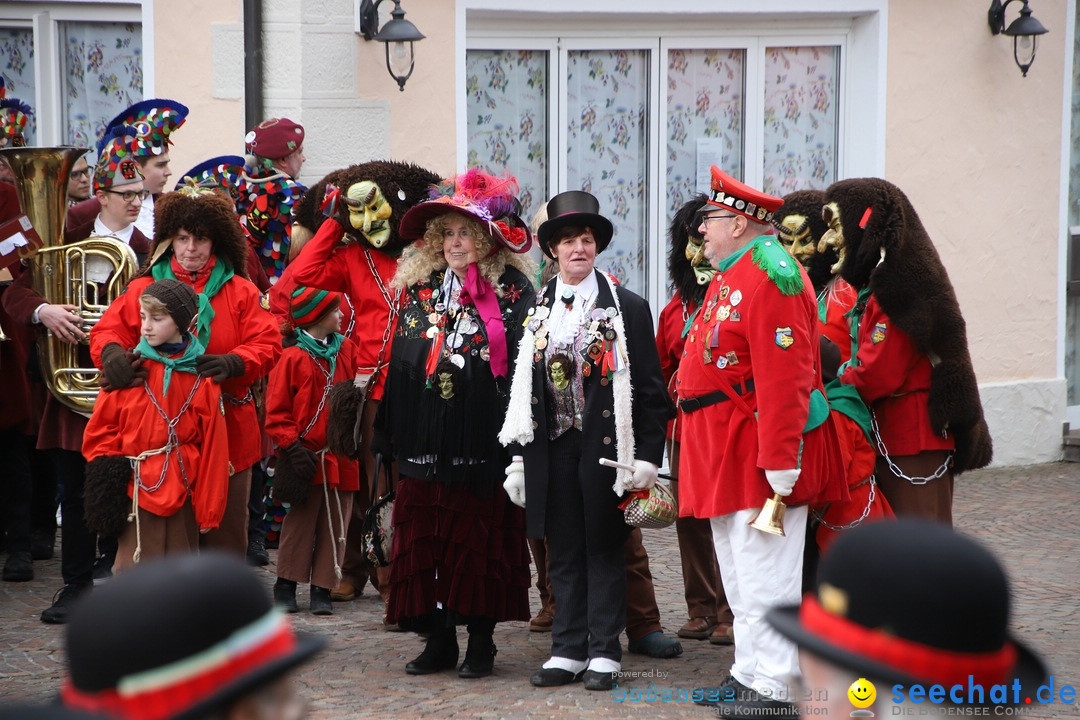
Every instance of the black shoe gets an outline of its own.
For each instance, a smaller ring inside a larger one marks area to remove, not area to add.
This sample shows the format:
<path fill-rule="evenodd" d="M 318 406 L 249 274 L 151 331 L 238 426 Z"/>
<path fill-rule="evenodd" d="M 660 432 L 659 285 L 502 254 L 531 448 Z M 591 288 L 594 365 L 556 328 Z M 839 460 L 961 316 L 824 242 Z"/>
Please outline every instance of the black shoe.
<path fill-rule="evenodd" d="M 533 686 L 540 687 L 552 687 L 565 685 L 580 681 L 584 675 L 586 671 L 575 673 L 558 668 L 542 668 L 530 677 L 530 682 Z"/>
<path fill-rule="evenodd" d="M 329 589 L 313 585 L 310 585 L 310 610 L 311 614 L 319 616 L 325 616 L 332 615 L 333 612 Z"/>
<path fill-rule="evenodd" d="M 741 699 L 736 699 L 729 702 L 722 702 L 716 706 L 720 717 L 729 718 L 745 719 L 766 717 L 784 720 L 797 720 L 800 716 L 798 708 L 795 704 L 763 697 L 755 692 L 751 692 L 752 697 Z"/>
<path fill-rule="evenodd" d="M 459 651 L 454 628 L 442 628 L 431 633 L 424 650 L 417 658 L 407 664 L 405 668 L 406 672 L 411 675 L 427 675 L 455 667 L 458 661 Z"/>
<path fill-rule="evenodd" d="M 9 554 L 3 568 L 2 575 L 3 581 L 14 582 L 23 582 L 32 580 L 34 576 L 31 551 L 16 551 Z"/>
<path fill-rule="evenodd" d="M 494 659 L 498 651 L 492 640 L 491 633 L 486 633 L 481 635 L 470 633 L 466 654 L 458 672 L 459 677 L 471 679 L 485 677 L 492 674 Z"/>
<path fill-rule="evenodd" d="M 48 560 L 54 558 L 55 546 L 55 536 L 56 532 L 55 529 L 51 532 L 44 530 L 32 531 L 31 546 L 31 554 L 33 560 Z"/>
<path fill-rule="evenodd" d="M 274 603 L 287 613 L 294 613 L 298 612 L 296 597 L 297 582 L 279 578 L 275 582 L 273 589 Z"/>
<path fill-rule="evenodd" d="M 40 617 L 41 621 L 48 624 L 65 624 L 68 620 L 71 610 L 88 591 L 92 588 L 92 584 L 85 584 L 81 585 L 69 584 L 60 589 L 54 597 L 53 603 L 50 607 L 43 611 Z"/>
<path fill-rule="evenodd" d="M 738 681 L 730 674 L 716 687 L 694 688 L 692 696 L 693 702 L 698 705 L 714 708 L 737 699 L 748 697 L 752 690 Z"/>
<path fill-rule="evenodd" d="M 112 568 L 115 561 L 115 555 L 101 554 L 95 561 L 93 568 L 93 578 L 94 584 L 101 584 L 110 579 L 113 575 Z"/>
<path fill-rule="evenodd" d="M 248 543 L 246 558 L 249 565 L 261 567 L 269 564 L 270 559 L 265 545 L 265 541 L 261 538 L 254 538 Z"/>
<path fill-rule="evenodd" d="M 587 690 L 602 691 L 612 690 L 614 683 L 615 673 L 586 670 L 583 677 L 584 686 Z"/>

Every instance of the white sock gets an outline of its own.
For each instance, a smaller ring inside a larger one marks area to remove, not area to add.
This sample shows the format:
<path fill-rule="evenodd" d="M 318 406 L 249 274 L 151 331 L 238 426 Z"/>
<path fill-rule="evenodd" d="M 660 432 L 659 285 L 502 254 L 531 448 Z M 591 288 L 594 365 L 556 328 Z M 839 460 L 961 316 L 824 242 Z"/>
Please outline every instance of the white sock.
<path fill-rule="evenodd" d="M 619 672 L 621 669 L 621 664 L 617 661 L 607 658 L 592 658 L 588 664 L 588 670 L 603 673 L 608 673 Z"/>
<path fill-rule="evenodd" d="M 585 670 L 588 664 L 586 661 L 576 660 L 563 657 L 553 656 L 541 666 L 544 669 L 563 669 L 576 675 Z"/>

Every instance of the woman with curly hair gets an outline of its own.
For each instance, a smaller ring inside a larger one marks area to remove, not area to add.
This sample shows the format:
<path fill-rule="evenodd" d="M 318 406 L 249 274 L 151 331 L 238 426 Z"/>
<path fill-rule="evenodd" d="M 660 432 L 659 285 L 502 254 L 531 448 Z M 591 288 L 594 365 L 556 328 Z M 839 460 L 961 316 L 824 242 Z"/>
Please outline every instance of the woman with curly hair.
<path fill-rule="evenodd" d="M 401 237 L 419 241 L 404 253 L 392 284 L 403 292 L 383 402 L 376 418 L 373 452 L 396 457 L 400 473 L 393 518 L 395 534 L 391 553 L 389 621 L 429 635 L 425 650 L 405 667 L 408 674 L 429 674 L 456 666 L 459 654 L 455 626 L 463 623 L 469 629 L 468 649 L 457 674 L 465 679 L 490 675 L 496 650 L 491 638 L 497 621 L 529 619 L 528 590 L 530 575 L 522 510 L 512 505 L 500 487 L 508 457 L 496 438 L 506 410 L 509 368 L 534 291 L 529 278 L 536 270 L 524 254 L 532 237 L 517 216 L 516 181 L 471 170 L 434 188 L 431 199 L 407 211 L 400 224 Z"/>
<path fill-rule="evenodd" d="M 210 377 L 221 386 L 229 450 L 230 477 L 225 514 L 218 529 L 200 537 L 202 547 L 213 547 L 244 555 L 247 548 L 248 501 L 252 467 L 261 457 L 260 427 L 250 386 L 268 373 L 281 352 L 281 339 L 271 314 L 261 305 L 259 291 L 246 274 L 247 247 L 231 203 L 208 189 L 187 188 L 160 196 L 156 204 L 154 242 L 148 264 L 111 305 L 90 334 L 91 356 L 113 390 L 138 384 L 141 360 L 132 353 L 139 340 L 139 298 L 146 287 L 157 280 L 171 278 L 191 285 L 197 294 L 198 306 L 194 334 L 206 351 L 195 362 L 200 375 Z"/>

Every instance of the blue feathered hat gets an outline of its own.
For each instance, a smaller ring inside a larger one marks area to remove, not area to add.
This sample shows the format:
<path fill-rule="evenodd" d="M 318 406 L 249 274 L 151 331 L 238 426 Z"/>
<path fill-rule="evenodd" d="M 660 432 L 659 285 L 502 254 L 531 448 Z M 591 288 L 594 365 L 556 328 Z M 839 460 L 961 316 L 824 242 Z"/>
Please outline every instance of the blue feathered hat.
<path fill-rule="evenodd" d="M 136 129 L 137 141 L 135 148 L 136 157 L 146 157 L 165 153 L 171 141 L 169 136 L 185 122 L 189 109 L 184 105 L 174 100 L 158 98 L 152 98 L 132 105 L 112 119 L 106 127 L 98 147 L 100 153 L 108 139 L 112 129 L 118 126 L 131 126 Z"/>

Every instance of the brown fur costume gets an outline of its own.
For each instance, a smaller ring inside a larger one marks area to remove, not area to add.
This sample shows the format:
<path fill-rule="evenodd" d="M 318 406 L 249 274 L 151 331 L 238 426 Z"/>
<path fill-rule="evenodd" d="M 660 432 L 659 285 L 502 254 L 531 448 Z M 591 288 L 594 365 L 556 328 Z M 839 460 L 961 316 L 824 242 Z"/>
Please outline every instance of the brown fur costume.
<path fill-rule="evenodd" d="M 346 380 L 333 385 L 329 393 L 328 400 L 327 445 L 332 453 L 354 459 L 360 458 L 362 450 L 361 445 L 361 425 L 362 409 L 365 398 L 365 392 L 355 384 L 354 380 Z"/>
<path fill-rule="evenodd" d="M 800 190 L 784 196 L 782 206 L 774 213 L 773 222 L 780 240 L 790 252 L 793 241 L 808 243 L 813 248 L 829 228 L 822 217 L 822 208 L 825 204 L 825 192 L 818 190 Z M 816 293 L 820 293 L 832 278 L 832 266 L 838 261 L 838 254 L 835 248 L 830 247 L 821 252 L 815 252 L 806 259 L 798 258 L 806 269 Z"/>
<path fill-rule="evenodd" d="M 93 532 L 106 538 L 116 538 L 123 534 L 131 508 L 131 501 L 127 492 L 127 486 L 132 478 L 131 462 L 124 456 L 102 456 L 89 461 L 85 466 L 84 509 L 86 526 Z"/>
<path fill-rule="evenodd" d="M 155 228 L 153 245 L 146 264 L 139 276 L 150 275 L 150 268 L 159 256 L 172 254 L 171 243 L 181 229 L 193 235 L 212 239 L 212 251 L 219 261 L 227 261 L 235 275 L 248 279 L 247 268 L 248 246 L 231 203 L 216 192 L 193 194 L 183 190 L 164 194 L 155 202 Z"/>
<path fill-rule="evenodd" d="M 328 183 L 337 186 L 344 195 L 351 186 L 362 181 L 371 181 L 377 185 L 393 210 L 390 225 L 390 239 L 383 247 L 374 249 L 392 256 L 398 255 L 410 242 L 398 236 L 398 223 L 407 210 L 427 198 L 430 187 L 440 182 L 440 176 L 415 164 L 393 161 L 371 161 L 331 172 L 308 189 L 294 209 L 294 242 L 297 224 L 308 233 L 314 234 L 325 219 L 320 209 Z M 344 203 L 340 203 L 338 217 L 349 238 L 373 247 L 350 223 Z"/>
<path fill-rule="evenodd" d="M 704 194 L 699 194 L 688 201 L 675 213 L 669 228 L 669 242 L 668 271 L 671 287 L 678 292 L 683 300 L 696 306 L 700 306 L 708 286 L 708 282 L 700 283 L 691 266 L 691 262 L 686 256 L 686 249 L 691 236 L 698 243 L 703 243 L 704 239 L 698 232 L 700 221 L 700 212 L 709 198 Z M 708 261 L 703 259 L 703 265 L 708 267 Z"/>
<path fill-rule="evenodd" d="M 825 202 L 838 207 L 846 256 L 840 275 L 858 290 L 868 286 L 889 318 L 913 339 L 918 349 L 930 357 L 933 364 L 928 406 L 932 427 L 938 432 L 947 427 L 956 437 L 955 473 L 986 466 L 992 459 L 992 442 L 983 412 L 967 344 L 966 328 L 952 284 L 938 254 L 911 203 L 900 189 L 883 179 L 867 178 L 836 182 L 825 191 Z"/>

